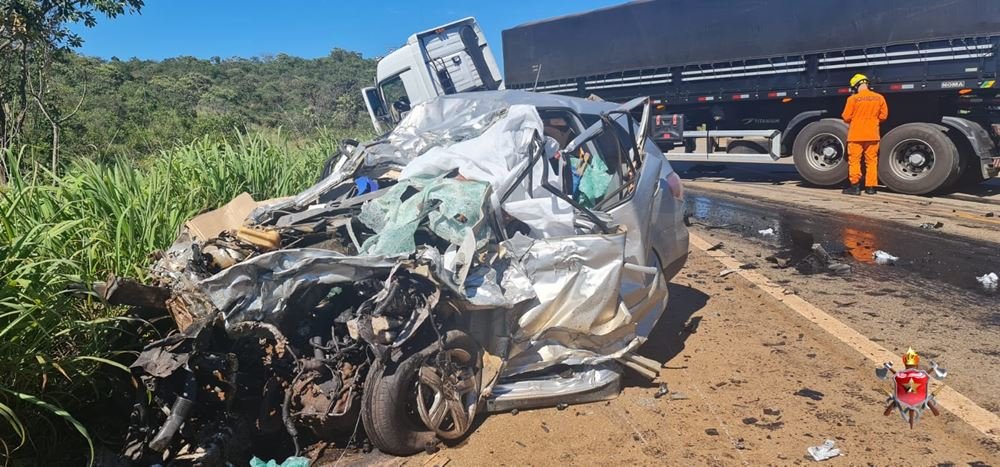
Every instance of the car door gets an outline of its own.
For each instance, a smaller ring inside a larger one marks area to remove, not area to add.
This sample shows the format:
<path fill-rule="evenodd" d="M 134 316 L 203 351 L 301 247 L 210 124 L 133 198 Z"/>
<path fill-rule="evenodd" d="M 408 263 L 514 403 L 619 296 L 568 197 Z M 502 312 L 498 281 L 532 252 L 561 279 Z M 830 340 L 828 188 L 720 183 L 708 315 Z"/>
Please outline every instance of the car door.
<path fill-rule="evenodd" d="M 670 230 L 675 226 L 654 224 L 657 201 L 663 194 L 659 181 L 662 159 L 645 157 L 645 151 L 637 148 L 635 141 L 643 136 L 635 131 L 637 126 L 626 111 L 604 116 L 605 129 L 593 139 L 594 149 L 600 152 L 613 176 L 604 198 L 594 207 L 610 215 L 616 225 L 624 226 L 626 230 L 626 244 L 620 289 L 622 304 L 627 310 L 639 336 L 646 337 L 664 310 L 667 297 L 667 291 L 659 256 L 653 247 L 653 231 L 665 229 Z M 593 124 L 601 121 L 602 116 L 586 114 L 581 116 L 585 122 Z"/>
<path fill-rule="evenodd" d="M 509 237 L 503 244 L 523 264 L 538 300 L 518 315 L 514 346 L 504 376 L 542 369 L 555 364 L 581 365 L 616 356 L 635 348 L 643 341 L 635 332 L 635 324 L 643 320 L 665 301 L 665 288 L 657 287 L 659 274 L 654 257 L 644 248 L 647 228 L 635 228 L 642 220 L 645 210 L 633 208 L 631 201 L 638 190 L 655 190 L 655 181 L 644 183 L 633 175 L 626 184 L 623 176 L 611 174 L 629 163 L 620 159 L 627 151 L 611 153 L 601 147 L 612 142 L 587 141 L 573 154 L 540 150 L 533 156 L 522 180 L 538 180 L 538 190 L 525 190 L 515 197 L 510 191 L 501 198 L 502 216 L 509 216 L 506 225 L 524 224 L 518 230 L 505 232 Z M 567 141 L 579 136 L 584 124 L 580 115 L 566 109 L 540 109 L 549 143 L 565 147 Z M 602 170 L 611 177 L 599 199 L 591 199 L 597 206 L 582 206 L 579 188 L 583 180 L 566 181 L 566 174 L 582 168 L 585 177 L 587 170 Z M 551 227 L 550 218 L 567 211 L 579 213 L 569 231 L 559 229 L 560 235 L 548 235 L 545 229 Z M 583 154 L 590 154 L 592 166 L 582 166 Z M 605 212 L 597 207 L 606 202 L 612 208 Z M 552 147 L 540 142 L 539 148 Z M 533 214 L 525 206 L 537 209 Z"/>

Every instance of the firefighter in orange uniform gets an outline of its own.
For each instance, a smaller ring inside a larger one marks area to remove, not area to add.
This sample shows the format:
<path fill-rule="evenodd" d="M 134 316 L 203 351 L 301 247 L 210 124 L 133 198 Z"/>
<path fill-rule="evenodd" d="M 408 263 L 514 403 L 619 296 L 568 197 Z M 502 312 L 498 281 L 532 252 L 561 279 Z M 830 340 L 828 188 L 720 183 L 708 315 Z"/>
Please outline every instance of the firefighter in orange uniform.
<path fill-rule="evenodd" d="M 861 195 L 861 160 L 864 155 L 866 169 L 865 180 L 865 194 L 876 194 L 880 132 L 879 125 L 888 118 L 888 107 L 883 96 L 869 89 L 867 76 L 856 74 L 850 81 L 851 88 L 857 92 L 848 98 L 842 117 L 849 126 L 847 146 L 848 152 L 850 187 L 843 189 L 844 194 Z"/>

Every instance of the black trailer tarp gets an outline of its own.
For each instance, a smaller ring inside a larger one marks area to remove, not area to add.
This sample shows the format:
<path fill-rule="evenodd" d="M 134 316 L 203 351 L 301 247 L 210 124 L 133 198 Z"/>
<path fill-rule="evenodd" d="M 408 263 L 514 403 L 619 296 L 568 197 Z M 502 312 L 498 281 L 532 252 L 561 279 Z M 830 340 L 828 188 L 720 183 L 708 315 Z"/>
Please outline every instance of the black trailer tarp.
<path fill-rule="evenodd" d="M 540 82 L 600 75 L 630 70 L 663 68 L 676 65 L 724 62 L 732 60 L 804 54 L 978 35 L 1000 34 L 1000 0 L 651 0 L 634 2 L 591 12 L 527 24 L 503 31 L 503 48 L 505 75 L 508 87 L 535 83 L 537 65 L 542 65 L 537 77 Z"/>

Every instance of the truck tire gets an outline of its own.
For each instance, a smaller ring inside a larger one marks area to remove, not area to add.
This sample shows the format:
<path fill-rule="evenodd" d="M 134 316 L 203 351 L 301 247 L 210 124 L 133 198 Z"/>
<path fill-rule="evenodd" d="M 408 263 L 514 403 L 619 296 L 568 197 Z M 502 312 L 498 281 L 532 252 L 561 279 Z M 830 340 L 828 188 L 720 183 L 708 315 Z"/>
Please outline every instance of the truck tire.
<path fill-rule="evenodd" d="M 727 154 L 769 154 L 769 149 L 762 144 L 756 141 L 744 140 L 732 140 L 727 143 L 726 150 Z"/>
<path fill-rule="evenodd" d="M 843 121 L 835 119 L 824 119 L 806 125 L 795 138 L 793 146 L 793 158 L 796 169 L 805 180 L 815 185 L 822 186 L 834 186 L 842 183 L 848 178 L 847 147 L 846 143 L 848 127 Z"/>
<path fill-rule="evenodd" d="M 957 144 L 959 152 L 960 160 L 960 174 L 953 187 L 956 189 L 973 189 L 980 184 L 989 179 L 983 177 L 981 169 L 981 161 L 978 155 L 973 152 L 970 147 L 963 147 Z"/>
<path fill-rule="evenodd" d="M 362 421 L 371 443 L 382 452 L 399 456 L 411 455 L 424 450 L 438 438 L 449 443 L 468 435 L 477 411 L 481 388 L 482 366 L 482 350 L 480 345 L 464 332 L 453 330 L 444 334 L 442 341 L 436 341 L 410 354 L 397 363 L 375 361 L 366 378 L 362 404 Z M 438 430 L 429 429 L 421 414 L 435 411 L 433 401 L 438 399 L 443 403 L 441 409 L 448 413 L 439 421 Z M 441 381 L 448 381 L 449 376 L 455 376 L 457 381 L 473 386 L 467 390 L 456 390 L 459 384 L 431 388 L 426 384 L 431 376 L 423 376 L 428 370 Z M 435 364 L 443 354 L 453 363 L 449 374 L 442 374 L 441 365 Z M 461 423 L 455 423 L 454 410 L 461 410 Z M 448 405 L 451 396 L 457 395 L 458 405 Z"/>
<path fill-rule="evenodd" d="M 887 186 L 898 193 L 922 195 L 948 188 L 956 182 L 961 173 L 960 166 L 960 159 L 956 145 L 942 130 L 933 125 L 925 123 L 908 123 L 900 126 L 890 131 L 881 141 L 879 160 L 879 178 Z"/>

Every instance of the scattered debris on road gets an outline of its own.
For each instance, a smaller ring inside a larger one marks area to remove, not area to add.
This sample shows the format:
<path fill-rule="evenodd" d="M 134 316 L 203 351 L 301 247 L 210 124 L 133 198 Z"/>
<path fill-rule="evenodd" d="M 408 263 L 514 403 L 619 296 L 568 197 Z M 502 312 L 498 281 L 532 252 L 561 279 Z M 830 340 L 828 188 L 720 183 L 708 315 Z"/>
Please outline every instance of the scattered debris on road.
<path fill-rule="evenodd" d="M 820 243 L 814 243 L 811 247 L 809 253 L 795 264 L 795 267 L 800 273 L 808 275 L 820 273 L 828 273 L 838 275 L 850 274 L 853 270 L 849 264 L 835 260 Z"/>
<path fill-rule="evenodd" d="M 819 461 L 823 461 L 840 455 L 840 450 L 834 447 L 835 441 L 831 440 L 827 440 L 821 445 L 807 448 L 807 450 L 814 460 Z"/>
<path fill-rule="evenodd" d="M 759 230 L 758 233 L 763 236 L 768 237 L 766 236 L 771 236 L 775 234 L 775 232 L 773 228 L 766 228 L 768 229 Z"/>
<path fill-rule="evenodd" d="M 890 265 L 895 263 L 899 258 L 893 255 L 882 250 L 878 250 L 873 253 L 873 258 L 877 264 L 882 265 Z"/>
<path fill-rule="evenodd" d="M 725 269 L 721 271 L 720 270 L 719 277 L 725 277 L 731 274 L 738 272 L 738 270 L 736 269 Z"/>
<path fill-rule="evenodd" d="M 818 401 L 822 400 L 825 395 L 821 392 L 812 389 L 806 388 L 802 388 L 792 394 L 799 396 L 808 398 L 813 400 Z"/>
<path fill-rule="evenodd" d="M 682 392 L 677 391 L 679 392 L 675 392 L 671 393 L 670 398 L 672 400 L 686 400 L 690 398 L 684 393 Z"/>
<path fill-rule="evenodd" d="M 664 396 L 669 394 L 669 391 L 667 383 L 663 382 L 661 382 L 657 391 L 654 395 L 654 398 L 658 399 L 663 397 Z"/>
<path fill-rule="evenodd" d="M 936 229 L 940 229 L 944 226 L 944 222 L 937 222 L 935 223 L 924 223 L 919 225 L 920 228 L 929 230 Z"/>
<path fill-rule="evenodd" d="M 995 291 L 998 289 L 998 285 L 1000 285 L 1000 277 L 994 272 L 990 272 L 990 273 L 975 277 L 977 280 L 985 290 L 990 291 Z"/>
<path fill-rule="evenodd" d="M 265 461 L 254 456 L 249 463 L 250 467 L 308 467 L 310 463 L 308 458 L 302 457 L 289 457 L 279 464 L 276 460 Z"/>
<path fill-rule="evenodd" d="M 717 243 L 711 246 L 706 250 L 709 251 L 715 251 L 723 248 L 725 243 L 721 242 L 717 242 Z"/>
<path fill-rule="evenodd" d="M 694 317 L 692 317 L 684 324 L 683 331 L 688 334 L 693 334 L 697 333 L 699 327 L 703 317 L 697 316 Z"/>

